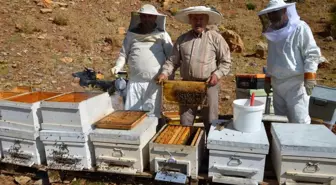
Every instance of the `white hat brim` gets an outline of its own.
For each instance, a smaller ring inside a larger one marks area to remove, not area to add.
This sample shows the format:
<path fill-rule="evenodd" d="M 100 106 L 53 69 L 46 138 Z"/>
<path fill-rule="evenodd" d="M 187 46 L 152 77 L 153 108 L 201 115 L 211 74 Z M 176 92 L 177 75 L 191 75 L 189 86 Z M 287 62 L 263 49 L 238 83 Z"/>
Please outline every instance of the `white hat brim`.
<path fill-rule="evenodd" d="M 143 12 L 137 11 L 132 13 L 142 14 L 146 14 L 160 16 L 165 16 L 167 15 L 158 13 L 148 12 Z"/>
<path fill-rule="evenodd" d="M 290 6 L 295 5 L 295 3 L 287 3 L 285 4 L 284 4 L 276 6 L 269 7 L 262 10 L 258 13 L 258 16 L 272 12 L 282 9 L 286 8 Z"/>
<path fill-rule="evenodd" d="M 174 17 L 180 22 L 188 24 L 190 23 L 189 20 L 189 15 L 192 14 L 207 14 L 209 17 L 209 23 L 207 24 L 211 25 L 216 24 L 220 24 L 221 20 L 222 20 L 222 16 L 221 14 L 214 11 L 204 10 L 198 10 L 184 9 L 177 13 Z"/>

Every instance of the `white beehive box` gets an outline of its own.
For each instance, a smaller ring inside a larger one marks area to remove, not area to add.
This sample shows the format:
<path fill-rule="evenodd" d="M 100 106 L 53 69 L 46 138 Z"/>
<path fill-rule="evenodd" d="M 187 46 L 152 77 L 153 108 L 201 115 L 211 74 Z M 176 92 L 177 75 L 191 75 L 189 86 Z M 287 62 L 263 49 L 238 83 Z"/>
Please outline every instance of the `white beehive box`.
<path fill-rule="evenodd" d="M 87 133 L 77 132 L 53 131 L 43 130 L 40 133 L 40 137 L 43 144 L 45 148 L 46 157 L 48 168 L 54 169 L 67 170 L 79 171 L 85 169 L 90 170 L 94 164 L 94 161 L 92 157 L 93 152 L 92 143 L 89 141 Z"/>
<path fill-rule="evenodd" d="M 4 92 L 0 91 L 0 101 L 4 99 L 8 99 L 8 98 L 22 94 L 24 93 L 20 92 Z M 1 122 L 2 117 L 1 114 L 1 105 L 0 108 L 0 127 L 3 126 Z M 1 141 L 0 144 L 0 160 L 2 157 L 2 152 Z"/>
<path fill-rule="evenodd" d="M 40 140 L 37 132 L 33 131 L 28 131 L 9 128 L 0 127 L 0 145 L 2 148 L 3 158 L 0 162 L 8 163 L 25 166 L 40 165 L 45 163 L 45 154 L 43 145 Z"/>
<path fill-rule="evenodd" d="M 167 125 L 165 125 L 154 137 L 149 143 L 150 161 L 150 171 L 155 172 L 172 171 L 181 173 L 194 179 L 198 179 L 198 174 L 202 160 L 202 158 L 204 151 L 204 132 L 202 128 L 201 133 L 197 136 L 195 145 L 191 146 L 188 144 L 184 145 L 170 144 L 166 144 L 158 143 L 154 142 L 159 135 L 163 132 Z M 198 127 L 192 127 L 191 137 L 189 137 L 190 141 L 195 138 L 196 131 Z"/>
<path fill-rule="evenodd" d="M 211 177 L 213 182 L 229 184 L 256 184 L 263 181 L 265 162 L 266 156 L 269 150 L 269 144 L 263 123 L 259 132 L 249 133 L 245 133 L 235 130 L 231 121 L 217 120 L 212 123 L 207 141 L 207 147 L 209 150 L 209 168 L 208 175 Z M 218 123 L 222 123 L 225 122 L 225 128 L 221 130 L 217 126 Z"/>
<path fill-rule="evenodd" d="M 73 132 L 86 132 L 92 129 L 92 124 L 97 121 L 109 114 L 113 111 L 112 102 L 111 98 L 108 93 L 71 92 L 71 93 L 64 94 L 41 102 L 41 112 L 43 121 L 41 125 L 43 130 L 55 130 Z"/>
<path fill-rule="evenodd" d="M 0 122 L 1 126 L 8 127 L 15 129 L 22 129 L 22 124 L 26 127 L 33 127 L 29 130 L 39 131 L 40 127 L 41 117 L 39 110 L 40 106 L 42 100 L 50 98 L 54 96 L 60 95 L 62 93 L 46 92 L 33 92 L 8 98 L 0 101 L 1 119 L 2 121 Z"/>
<path fill-rule="evenodd" d="M 146 117 L 142 122 L 138 123 L 138 125 L 130 130 L 101 129 L 94 129 L 90 134 L 90 140 L 92 141 L 95 153 L 97 170 L 101 171 L 125 174 L 134 174 L 139 172 L 143 172 L 149 161 L 149 148 L 148 144 L 150 140 L 155 134 L 158 123 L 158 119 L 155 117 Z"/>
<path fill-rule="evenodd" d="M 280 123 L 272 123 L 271 133 L 273 138 L 272 145 L 272 160 L 279 183 L 284 184 L 289 181 L 293 182 L 306 182 L 320 184 L 320 183 L 329 184 L 336 184 L 336 136 L 327 128 L 323 125 L 298 124 Z"/>

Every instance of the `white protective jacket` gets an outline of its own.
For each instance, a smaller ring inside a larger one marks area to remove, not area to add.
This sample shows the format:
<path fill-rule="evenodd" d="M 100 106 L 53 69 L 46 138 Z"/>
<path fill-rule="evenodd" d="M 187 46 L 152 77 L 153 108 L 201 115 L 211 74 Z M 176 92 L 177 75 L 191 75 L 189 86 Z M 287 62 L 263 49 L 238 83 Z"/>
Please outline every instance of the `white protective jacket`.
<path fill-rule="evenodd" d="M 268 41 L 267 73 L 272 77 L 273 97 L 275 114 L 280 115 L 286 115 L 291 123 L 304 123 L 309 124 L 311 120 L 308 113 L 309 98 L 304 87 L 304 72 L 311 72 L 316 73 L 319 63 L 325 61 L 321 54 L 320 48 L 317 46 L 311 30 L 307 24 L 303 21 L 300 21 L 295 31 L 292 33 L 285 39 L 276 42 Z"/>
<path fill-rule="evenodd" d="M 272 76 L 276 80 L 285 80 L 292 77 L 297 76 L 303 76 L 305 72 L 316 72 L 319 63 L 324 61 L 323 57 L 321 57 L 321 53 L 320 49 L 317 45 L 313 36 L 312 32 L 310 28 L 304 21 L 300 21 L 295 31 L 289 36 L 285 39 L 276 42 L 268 41 L 268 51 L 267 70 L 268 74 Z"/>
<path fill-rule="evenodd" d="M 127 93 L 125 105 L 125 110 L 139 110 L 148 111 L 150 116 L 160 117 L 161 105 L 161 89 L 159 85 L 157 85 L 155 79 L 160 72 L 162 66 L 171 52 L 172 48 L 172 42 L 170 37 L 167 32 L 156 29 L 155 31 L 149 34 L 138 34 L 128 31 L 118 58 L 117 63 L 127 63 L 129 70 L 129 82 L 127 88 Z"/>

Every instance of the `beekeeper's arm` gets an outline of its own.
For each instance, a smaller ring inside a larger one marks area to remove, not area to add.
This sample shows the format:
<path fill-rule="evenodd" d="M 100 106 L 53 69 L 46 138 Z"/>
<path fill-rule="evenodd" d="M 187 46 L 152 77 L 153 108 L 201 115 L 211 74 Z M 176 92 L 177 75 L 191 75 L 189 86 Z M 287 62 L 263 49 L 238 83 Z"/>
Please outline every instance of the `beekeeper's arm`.
<path fill-rule="evenodd" d="M 124 66 L 126 64 L 127 56 L 128 55 L 130 51 L 131 41 L 131 36 L 129 32 L 127 32 L 125 39 L 124 39 L 122 47 L 120 51 L 118 59 L 117 58 L 115 66 L 111 69 L 111 71 L 112 75 L 116 75 Z"/>
<path fill-rule="evenodd" d="M 318 68 L 318 64 L 325 61 L 325 58 L 321 56 L 321 52 L 320 49 L 317 45 L 310 28 L 306 23 L 303 23 L 303 27 L 300 31 L 299 44 L 301 52 L 301 56 L 302 56 L 304 63 L 304 76 L 305 82 L 304 84 L 308 95 L 311 95 L 312 91 L 312 90 L 316 84 L 316 72 Z"/>
<path fill-rule="evenodd" d="M 166 58 L 166 60 L 167 60 L 169 56 L 170 56 L 173 49 L 173 46 L 171 38 L 167 32 L 165 32 L 164 35 L 164 42 L 163 47 Z"/>
<path fill-rule="evenodd" d="M 181 62 L 180 45 L 179 43 L 181 42 L 180 40 L 182 39 L 178 38 L 177 42 L 175 43 L 171 54 L 166 61 L 162 68 L 162 71 L 158 78 L 158 82 L 160 83 L 165 79 L 167 79 L 179 66 L 180 68 Z"/>
<path fill-rule="evenodd" d="M 231 60 L 230 49 L 227 43 L 223 37 L 221 36 L 217 36 L 219 37 L 216 37 L 214 41 L 215 41 L 216 53 L 217 69 L 214 73 L 218 78 L 219 79 L 223 76 L 227 75 L 230 71 L 231 65 Z"/>

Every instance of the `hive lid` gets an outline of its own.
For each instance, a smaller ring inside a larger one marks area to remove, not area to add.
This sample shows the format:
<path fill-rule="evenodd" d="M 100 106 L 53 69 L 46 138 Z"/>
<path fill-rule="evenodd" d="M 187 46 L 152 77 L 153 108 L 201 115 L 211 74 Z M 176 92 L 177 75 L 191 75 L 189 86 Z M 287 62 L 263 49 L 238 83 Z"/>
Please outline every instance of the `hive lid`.
<path fill-rule="evenodd" d="M 145 144 L 153 137 L 156 132 L 156 127 L 158 123 L 158 119 L 155 117 L 146 117 L 145 119 L 140 122 L 137 126 L 130 130 L 110 129 L 101 129 L 97 128 L 92 131 L 91 130 L 90 137 L 91 141 L 96 142 L 114 143 L 125 144 L 131 144 L 138 145 Z"/>
<path fill-rule="evenodd" d="M 269 144 L 263 123 L 259 132 L 250 133 L 246 133 L 238 131 L 233 128 L 233 122 L 231 121 L 228 122 L 224 129 L 220 130 L 217 129 L 217 124 L 222 122 L 225 120 L 217 120 L 212 123 L 209 134 L 207 142 L 207 148 L 210 149 L 217 150 L 234 151 L 252 153 L 268 154 Z"/>
<path fill-rule="evenodd" d="M 120 111 L 115 111 L 110 114 L 102 119 L 95 123 L 95 127 L 97 128 L 106 129 L 116 129 L 129 130 L 137 126 L 147 115 L 145 111 L 132 111 L 118 110 Z"/>
<path fill-rule="evenodd" d="M 286 123 L 272 123 L 271 133 L 282 155 L 300 156 L 330 158 L 336 158 L 336 137 L 328 128 L 323 125 L 300 124 Z"/>

